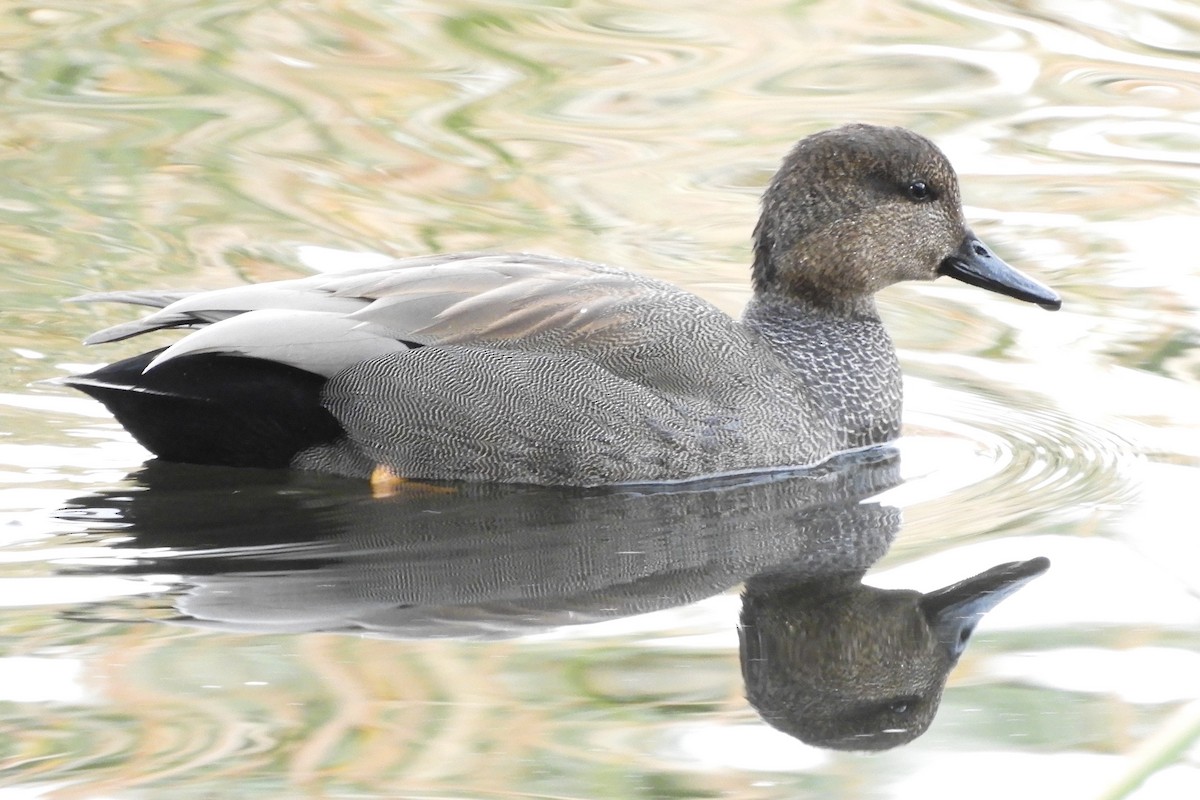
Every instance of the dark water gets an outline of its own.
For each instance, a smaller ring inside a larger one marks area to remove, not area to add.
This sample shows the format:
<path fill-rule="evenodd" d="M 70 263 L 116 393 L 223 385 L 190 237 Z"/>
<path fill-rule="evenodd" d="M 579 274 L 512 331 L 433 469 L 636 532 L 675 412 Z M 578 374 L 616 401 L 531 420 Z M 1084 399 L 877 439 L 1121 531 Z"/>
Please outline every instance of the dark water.
<path fill-rule="evenodd" d="M 743 3 L 734 13 L 706 3 L 130 2 L 15 5 L 3 10 L 0 283 L 4 289 L 0 445 L 0 796 L 25 797 L 828 797 L 1192 797 L 1200 787 L 1200 556 L 1190 500 L 1200 482 L 1200 272 L 1188 246 L 1199 194 L 1200 13 L 1192 3 Z M 748 239 L 761 186 L 796 137 L 853 119 L 910 126 L 938 141 L 959 169 L 973 227 L 1007 259 L 1063 291 L 1065 310 L 1053 315 L 960 285 L 897 286 L 880 299 L 906 372 L 906 427 L 898 454 L 814 476 L 735 482 L 692 492 L 549 493 L 480 487 L 375 500 L 353 481 L 141 466 L 145 456 L 95 404 L 42 381 L 133 352 L 121 345 L 85 351 L 85 333 L 126 319 L 126 309 L 62 305 L 64 297 L 108 288 L 221 286 L 346 265 L 345 251 L 399 255 L 459 249 L 535 250 L 620 264 L 681 283 L 735 314 L 747 296 Z M 905 706 L 902 723 L 857 709 L 865 730 L 929 729 L 912 743 L 870 757 L 807 745 L 775 729 L 747 662 L 746 631 L 805 626 L 849 631 L 835 648 L 810 652 L 800 678 L 850 671 L 819 666 L 852 649 L 860 666 L 900 628 L 835 627 L 818 609 L 872 607 L 875 622 L 913 620 L 910 590 L 926 594 L 996 566 L 1043 556 L 1053 564 L 984 618 L 953 672 L 931 723 L 923 710 L 939 671 L 886 671 L 883 707 Z"/>

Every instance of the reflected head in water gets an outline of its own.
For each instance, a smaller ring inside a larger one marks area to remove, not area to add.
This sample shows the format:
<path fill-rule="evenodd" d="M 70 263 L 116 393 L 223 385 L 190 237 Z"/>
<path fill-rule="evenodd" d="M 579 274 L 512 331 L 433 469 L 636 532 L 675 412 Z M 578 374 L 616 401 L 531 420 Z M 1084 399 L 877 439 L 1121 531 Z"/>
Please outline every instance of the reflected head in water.
<path fill-rule="evenodd" d="M 845 750 L 884 750 L 913 740 L 927 730 L 938 708 L 949 671 L 956 663 L 977 623 L 987 611 L 1049 567 L 1047 558 L 1002 564 L 980 574 L 931 593 L 878 589 L 861 584 L 861 573 L 788 579 L 786 573 L 763 574 L 747 581 L 740 625 L 741 661 L 749 701 L 769 724 L 812 745 Z"/>

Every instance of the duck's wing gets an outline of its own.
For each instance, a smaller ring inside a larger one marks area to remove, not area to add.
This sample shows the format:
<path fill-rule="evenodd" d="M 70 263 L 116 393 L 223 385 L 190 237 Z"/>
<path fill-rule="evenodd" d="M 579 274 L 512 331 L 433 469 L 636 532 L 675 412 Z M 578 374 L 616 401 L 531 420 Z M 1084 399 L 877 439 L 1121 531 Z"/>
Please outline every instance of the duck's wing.
<path fill-rule="evenodd" d="M 730 318 L 703 300 L 672 285 L 612 267 L 580 261 L 529 255 L 456 254 L 401 260 L 385 267 L 188 294 L 144 292 L 86 296 L 83 300 L 114 300 L 160 308 L 142 319 L 108 328 L 86 339 L 89 344 L 114 341 L 165 328 L 201 328 L 160 353 L 149 368 L 187 353 L 224 352 L 276 361 L 327 376 L 344 367 L 382 353 L 428 345 L 487 345 L 503 348 L 549 350 L 568 349 L 607 365 L 616 349 L 670 350 L 672 343 L 706 329 L 710 337 L 724 326 L 732 336 L 736 327 Z M 642 352 L 647 369 L 655 371 L 653 352 Z"/>
<path fill-rule="evenodd" d="M 208 291 L 189 292 L 144 290 L 95 293 L 72 298 L 72 302 L 118 302 L 160 309 L 138 320 L 106 328 L 87 337 L 85 344 L 109 343 L 159 329 L 203 327 L 248 312 L 266 309 L 323 312 L 347 315 L 374 306 L 366 316 L 399 331 L 430 324 L 432 318 L 459 304 L 452 316 L 469 321 L 471 315 L 461 313 L 472 308 L 496 308 L 507 301 L 548 295 L 548 289 L 606 279 L 608 283 L 640 285 L 653 282 L 622 270 L 588 262 L 524 254 L 463 253 L 401 259 L 384 266 Z M 473 297 L 474 304 L 460 304 Z M 443 332 L 454 325 L 442 326 Z"/>
<path fill-rule="evenodd" d="M 364 327 L 416 344 L 425 345 L 517 341 L 529 341 L 547 332 L 591 328 L 603 322 L 614 323 L 612 311 L 623 303 L 643 301 L 660 294 L 688 296 L 673 286 L 623 270 L 587 262 L 523 254 L 517 255 L 478 255 L 450 260 L 421 259 L 415 266 L 346 276 L 324 276 L 319 288 L 339 298 L 349 297 L 370 301 L 348 316 Z"/>
<path fill-rule="evenodd" d="M 156 307 L 161 309 L 140 319 L 106 328 L 88 336 L 83 343 L 91 345 L 118 341 L 157 330 L 177 328 L 197 328 L 223 321 L 248 312 L 268 309 L 333 313 L 349 313 L 362 307 L 365 303 L 348 299 L 336 300 L 301 286 L 303 279 L 187 293 L 164 291 L 94 293 L 72 298 L 72 302 L 117 302 Z"/>

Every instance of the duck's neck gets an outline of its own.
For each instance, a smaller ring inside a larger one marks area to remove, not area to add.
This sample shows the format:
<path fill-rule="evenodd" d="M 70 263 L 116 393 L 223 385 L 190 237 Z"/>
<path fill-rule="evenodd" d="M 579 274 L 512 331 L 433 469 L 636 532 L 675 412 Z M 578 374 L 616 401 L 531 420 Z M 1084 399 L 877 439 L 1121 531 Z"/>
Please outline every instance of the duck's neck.
<path fill-rule="evenodd" d="M 743 314 L 743 324 L 758 335 L 766 347 L 792 371 L 794 378 L 817 403 L 831 412 L 835 425 L 844 431 L 847 448 L 880 443 L 895 438 L 899 430 L 902 390 L 900 370 L 894 347 L 870 297 L 839 308 L 819 305 L 801 298 L 762 292 L 753 298 Z"/>
<path fill-rule="evenodd" d="M 799 297 L 761 292 L 753 297 L 743 313 L 742 322 L 761 337 L 779 357 L 806 371 L 814 368 L 820 373 L 822 363 L 850 358 L 850 354 L 858 352 L 877 358 L 881 352 L 889 355 L 883 362 L 895 361 L 894 349 L 871 298 L 863 298 L 853 303 L 838 305 L 818 304 Z"/>

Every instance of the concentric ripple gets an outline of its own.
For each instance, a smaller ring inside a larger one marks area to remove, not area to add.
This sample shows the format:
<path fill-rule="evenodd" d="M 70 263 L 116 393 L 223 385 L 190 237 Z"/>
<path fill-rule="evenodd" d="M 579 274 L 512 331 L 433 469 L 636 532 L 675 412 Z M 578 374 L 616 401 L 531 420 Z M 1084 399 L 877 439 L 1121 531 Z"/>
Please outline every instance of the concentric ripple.
<path fill-rule="evenodd" d="M 909 541 L 956 539 L 984 533 L 1043 530 L 1061 522 L 1116 508 L 1137 499 L 1141 456 L 1135 443 L 1121 434 L 1113 422 L 1082 419 L 1046 400 L 1011 388 L 1004 391 L 968 390 L 909 380 L 909 411 L 902 446 L 905 470 L 911 478 L 902 500 L 912 504 L 906 511 L 906 536 Z"/>

